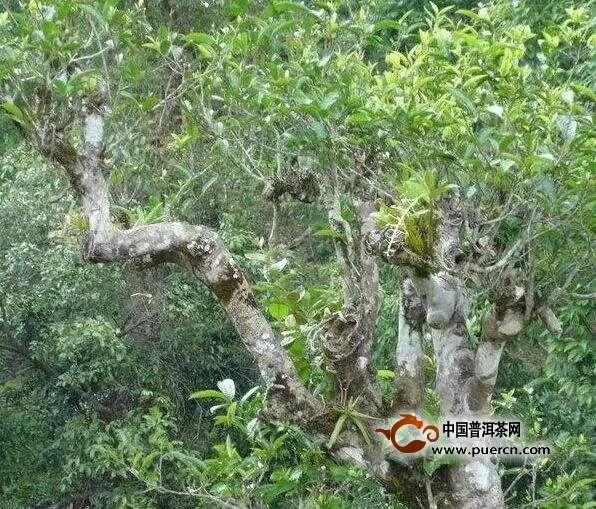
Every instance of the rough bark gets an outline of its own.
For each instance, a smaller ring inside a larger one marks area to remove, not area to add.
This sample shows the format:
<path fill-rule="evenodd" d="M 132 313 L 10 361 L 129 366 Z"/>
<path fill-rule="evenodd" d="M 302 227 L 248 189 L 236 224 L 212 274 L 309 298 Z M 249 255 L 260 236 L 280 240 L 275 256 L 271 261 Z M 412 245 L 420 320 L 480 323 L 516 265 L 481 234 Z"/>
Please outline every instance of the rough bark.
<path fill-rule="evenodd" d="M 337 175 L 336 175 L 330 191 L 330 198 L 328 206 L 328 219 L 330 227 L 336 232 L 333 242 L 338 262 L 339 262 L 342 280 L 343 296 L 343 308 L 350 309 L 357 307 L 361 296 L 358 280 L 358 270 L 354 250 L 354 236 L 349 222 L 343 218 L 341 211 L 340 195 L 337 180 Z"/>
<path fill-rule="evenodd" d="M 460 221 L 456 214 L 450 214 L 443 221 L 440 243 L 436 248 L 435 256 L 440 262 L 424 259 L 408 250 L 399 231 L 392 229 L 372 232 L 368 238 L 368 249 L 382 257 L 387 262 L 405 267 L 412 274 L 411 283 L 424 308 L 425 317 L 415 316 L 430 327 L 437 365 L 436 385 L 440 414 L 444 416 L 470 417 L 488 412 L 504 341 L 518 333 L 520 329 L 518 315 L 510 309 L 491 316 L 485 325 L 484 340 L 476 352 L 470 345 L 467 334 L 466 321 L 469 311 L 467 290 L 457 275 L 457 263 L 461 254 L 458 238 Z M 505 507 L 498 471 L 490 458 L 475 458 L 445 468 L 444 473 L 448 486 L 448 495 L 439 501 L 441 506 L 473 509 Z M 398 368 L 398 383 L 410 390 L 407 397 L 400 396 L 402 400 L 417 400 L 417 384 L 409 384 L 409 379 L 403 377 L 404 371 L 399 366 L 407 365 L 407 356 L 402 354 L 409 348 L 412 329 L 403 327 L 402 323 L 408 324 L 408 320 L 400 320 L 398 347 L 396 354 L 396 361 Z M 405 286 L 402 296 L 403 302 L 407 304 L 412 292 Z M 419 353 L 416 347 L 412 352 L 415 357 Z M 437 267 L 450 267 L 448 272 Z M 424 310 L 419 309 L 420 316 Z"/>
<path fill-rule="evenodd" d="M 274 202 L 279 202 L 282 197 L 287 193 L 294 200 L 310 203 L 314 202 L 319 196 L 320 190 L 316 180 L 316 176 L 310 173 L 302 174 L 295 172 L 289 172 L 283 177 L 279 177 L 267 182 L 263 191 L 263 196 L 268 200 Z"/>
<path fill-rule="evenodd" d="M 115 228 L 110 219 L 109 191 L 102 162 L 103 142 L 102 118 L 96 113 L 90 113 L 85 117 L 84 134 L 84 152 L 79 154 L 63 140 L 40 140 L 42 150 L 65 166 L 79 199 L 88 225 L 83 257 L 92 262 L 109 262 L 126 259 L 140 259 L 144 261 L 163 261 L 174 262 L 188 268 L 202 281 L 209 286 L 224 308 L 249 352 L 254 356 L 268 390 L 266 413 L 273 418 L 306 425 L 323 414 L 323 405 L 306 390 L 300 381 L 294 367 L 259 308 L 246 277 L 215 232 L 205 227 L 179 222 L 161 223 L 141 226 L 122 231 Z"/>
<path fill-rule="evenodd" d="M 311 394 L 301 383 L 294 367 L 260 309 L 245 275 L 214 231 L 204 226 L 177 222 L 160 223 L 119 230 L 110 220 L 109 191 L 102 162 L 103 152 L 103 127 L 100 115 L 92 113 L 86 116 L 84 150 L 79 154 L 65 139 L 40 137 L 37 141 L 42 152 L 64 166 L 68 173 L 73 188 L 79 198 L 88 227 L 82 255 L 90 262 L 111 262 L 132 259 L 151 264 L 170 262 L 185 267 L 210 288 L 226 312 L 248 350 L 255 359 L 267 388 L 265 418 L 289 421 L 318 436 L 329 436 L 337 418 L 336 412 Z M 358 246 L 361 279 L 356 278 L 358 300 L 356 333 L 344 336 L 354 348 L 340 375 L 362 402 L 361 408 L 375 412 L 380 408 L 381 400 L 372 375 L 370 358 L 379 303 L 378 288 L 378 271 L 375 259 Z M 351 461 L 367 470 L 386 486 L 392 486 L 393 473 L 383 455 L 373 446 L 366 445 L 358 432 L 349 425 L 330 452 L 336 457 Z M 372 203 L 358 203 L 357 207 L 359 220 L 359 240 L 372 228 Z M 344 353 L 339 343 L 336 351 Z"/>
<path fill-rule="evenodd" d="M 467 338 L 468 297 L 461 277 L 457 277 L 457 260 L 460 254 L 458 239 L 459 221 L 445 220 L 440 244 L 431 258 L 422 257 L 406 247 L 403 233 L 397 229 L 375 230 L 371 216 L 373 201 L 356 199 L 355 204 L 358 229 L 355 233 L 341 215 L 336 185 L 329 214 L 330 224 L 346 238 L 334 241 L 344 283 L 345 307 L 324 324 L 324 347 L 328 369 L 335 374 L 342 398 L 359 398 L 359 408 L 376 415 L 382 411 L 382 402 L 373 376 L 371 353 L 379 307 L 379 282 L 376 255 L 390 263 L 406 267 L 409 277 L 404 284 L 399 315 L 398 343 L 396 349 L 396 406 L 415 408 L 421 405 L 424 395 L 422 335 L 424 325 L 430 327 L 437 362 L 436 387 L 441 414 L 465 417 L 488 414 L 504 343 L 519 333 L 523 324 L 523 311 L 515 301 L 510 305 L 498 304 L 484 325 L 482 342 L 475 352 Z M 100 115 L 91 112 L 85 119 L 84 152 L 78 153 L 64 138 L 39 139 L 39 149 L 65 167 L 80 201 L 88 226 L 84 247 L 85 259 L 95 262 L 109 262 L 127 259 L 139 259 L 145 262 L 173 262 L 187 268 L 209 287 L 222 305 L 248 350 L 254 357 L 267 387 L 266 413 L 270 418 L 294 422 L 309 431 L 328 433 L 334 425 L 322 402 L 311 395 L 301 383 L 293 365 L 261 311 L 244 274 L 214 231 L 204 226 L 175 222 L 161 223 L 120 230 L 115 227 L 110 218 L 109 191 L 103 166 L 103 127 Z M 499 508 L 505 506 L 496 466 L 488 459 L 480 458 L 449 467 L 445 471 L 450 488 L 450 499 L 442 502 L 445 506 L 471 508 Z M 383 480 L 392 475 L 385 461 L 364 447 L 357 434 L 348 429 L 334 450 L 336 456 L 351 459 Z M 554 330 L 558 330 L 556 319 L 546 308 L 539 308 L 543 319 Z M 271 195 L 276 199 L 295 190 L 276 188 Z"/>
<path fill-rule="evenodd" d="M 488 458 L 476 458 L 456 465 L 449 467 L 447 473 L 450 490 L 451 500 L 446 501 L 444 507 L 451 507 L 455 509 L 497 509 L 505 507 L 504 499 L 501 484 L 501 480 L 496 467 Z"/>
<path fill-rule="evenodd" d="M 374 230 L 370 231 L 365 240 L 367 251 L 378 256 L 386 262 L 390 264 L 412 268 L 419 276 L 427 275 L 436 270 L 436 265 L 429 260 L 419 255 L 408 248 L 405 243 L 405 236 L 403 232 L 396 228 L 388 228 L 381 230 Z"/>
<path fill-rule="evenodd" d="M 523 328 L 524 322 L 523 308 L 519 305 L 500 310 L 495 306 L 492 312 L 483 324 L 482 335 L 482 341 L 476 350 L 474 375 L 468 393 L 468 404 L 471 411 L 480 414 L 490 414 L 490 403 L 497 377 L 500 360 L 506 342 L 519 334 Z"/>
<path fill-rule="evenodd" d="M 425 321 L 423 297 L 418 295 L 409 277 L 403 282 L 398 311 L 398 336 L 395 355 L 395 395 L 394 410 L 409 409 L 415 409 L 421 406 L 424 401 L 425 390 L 424 359 L 422 344 L 423 333 L 422 329 Z"/>
<path fill-rule="evenodd" d="M 457 281 L 443 273 L 423 281 L 428 296 L 427 323 L 433 328 L 431 333 L 437 361 L 436 387 L 441 415 L 468 419 L 476 413 L 470 405 L 470 395 L 476 381 L 481 379 L 483 383 L 496 378 L 496 369 L 493 365 L 496 352 L 482 349 L 481 359 L 476 366 L 476 354 L 469 345 L 465 321 L 467 314 L 467 297 Z M 498 472 L 494 463 L 488 458 L 474 458 L 446 468 L 446 477 L 450 490 L 448 499 L 444 502 L 444 506 L 471 509 L 497 509 L 505 506 Z M 484 377 L 486 370 L 490 371 L 489 378 Z M 483 378 L 477 378 L 477 374 Z"/>
<path fill-rule="evenodd" d="M 354 235 L 348 224 L 341 216 L 339 208 L 339 200 L 336 193 L 329 213 L 330 224 L 337 229 L 341 229 L 346 237 L 345 241 L 336 240 L 336 253 L 340 262 L 344 292 L 344 308 L 328 320 L 324 328 L 324 348 L 327 370 L 335 375 L 340 397 L 358 399 L 360 408 L 371 414 L 378 413 L 382 405 L 381 397 L 372 370 L 372 348 L 379 309 L 379 279 L 377 261 L 366 251 L 364 243 L 366 236 L 373 230 L 374 222 L 370 214 L 374 211 L 374 204 L 367 200 L 355 200 L 355 207 L 358 226 L 358 230 Z"/>
<path fill-rule="evenodd" d="M 376 258 L 368 253 L 366 246 L 366 238 L 374 229 L 374 219 L 372 215 L 375 209 L 373 200 L 366 200 L 356 199 L 355 202 L 356 215 L 358 223 L 358 235 L 357 254 L 360 264 L 360 287 L 361 293 L 367 313 L 374 315 L 376 321 L 379 309 L 379 277 L 378 264 Z"/>
<path fill-rule="evenodd" d="M 474 373 L 474 353 L 469 344 L 465 322 L 467 311 L 467 298 L 455 279 L 447 274 L 441 273 L 418 283 L 423 288 L 427 297 L 427 307 L 426 320 L 431 329 L 431 335 L 437 362 L 436 387 L 441 415 L 467 415 L 469 411 L 467 400 L 467 387 Z"/>
<path fill-rule="evenodd" d="M 376 414 L 381 406 L 381 399 L 373 377 L 370 358 L 369 347 L 374 331 L 374 323 L 371 315 L 366 313 L 362 306 L 354 310 L 344 309 L 332 316 L 325 325 L 323 338 L 326 368 L 336 379 L 337 389 L 336 394 L 340 400 L 345 401 L 358 399 L 358 407 L 369 413 Z"/>

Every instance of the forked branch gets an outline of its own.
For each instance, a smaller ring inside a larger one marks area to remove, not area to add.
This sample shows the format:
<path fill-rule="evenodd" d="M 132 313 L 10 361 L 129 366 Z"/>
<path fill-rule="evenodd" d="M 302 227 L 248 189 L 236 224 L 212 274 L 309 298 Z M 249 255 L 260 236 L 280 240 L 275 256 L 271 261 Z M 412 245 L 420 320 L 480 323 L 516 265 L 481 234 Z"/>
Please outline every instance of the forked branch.
<path fill-rule="evenodd" d="M 42 152 L 61 164 L 68 172 L 72 185 L 80 200 L 88 226 L 84 249 L 84 257 L 91 262 L 107 262 L 139 258 L 144 261 L 173 262 L 190 269 L 201 281 L 208 285 L 225 310 L 247 348 L 255 359 L 268 388 L 267 412 L 272 418 L 291 421 L 303 425 L 313 421 L 324 412 L 322 402 L 312 396 L 301 383 L 294 367 L 260 309 L 246 277 L 216 233 L 207 227 L 178 222 L 167 222 L 141 226 L 119 231 L 110 220 L 109 191 L 102 160 L 103 148 L 103 130 L 102 117 L 93 111 L 86 116 L 84 126 L 84 151 L 79 153 L 63 139 L 56 138 L 39 140 Z"/>

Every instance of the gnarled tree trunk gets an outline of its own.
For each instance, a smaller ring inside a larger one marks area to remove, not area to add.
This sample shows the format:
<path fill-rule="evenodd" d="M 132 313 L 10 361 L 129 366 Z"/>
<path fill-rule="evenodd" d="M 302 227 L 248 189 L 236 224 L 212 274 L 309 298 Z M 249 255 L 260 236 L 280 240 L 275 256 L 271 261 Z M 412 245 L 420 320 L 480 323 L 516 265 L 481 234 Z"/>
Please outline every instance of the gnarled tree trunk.
<path fill-rule="evenodd" d="M 404 233 L 396 229 L 375 230 L 372 215 L 374 204 L 370 198 L 355 198 L 354 203 L 357 226 L 355 232 L 341 214 L 338 183 L 335 177 L 328 206 L 330 224 L 339 234 L 335 243 L 344 289 L 344 308 L 324 323 L 323 345 L 327 369 L 335 376 L 338 392 L 330 407 L 311 394 L 301 382 L 293 365 L 259 307 L 245 275 L 213 230 L 181 222 L 168 222 L 118 230 L 110 219 L 109 192 L 103 160 L 103 124 L 98 112 L 90 112 L 84 119 L 84 150 L 80 153 L 63 138 L 38 133 L 38 144 L 42 152 L 65 167 L 89 225 L 84 247 L 84 257 L 91 262 L 108 262 L 126 259 L 138 259 L 150 263 L 169 262 L 185 267 L 209 287 L 221 304 L 245 345 L 256 361 L 267 389 L 266 414 L 273 419 L 290 421 L 315 434 L 329 434 L 337 417 L 337 405 L 352 401 L 358 409 L 377 417 L 388 415 L 372 370 L 372 349 L 379 310 L 379 280 L 377 258 L 402 267 L 406 275 L 402 282 L 399 310 L 398 340 L 395 353 L 396 393 L 391 410 L 418 409 L 424 404 L 426 386 L 424 369 L 423 336 L 426 329 L 430 330 L 437 365 L 436 388 L 441 415 L 468 418 L 488 415 L 503 344 L 522 330 L 524 314 L 517 294 L 498 299 L 483 328 L 481 344 L 474 351 L 468 340 L 466 325 L 469 311 L 467 290 L 463 282 L 463 268 L 458 265 L 460 221 L 444 220 L 436 256 L 421 256 L 407 248 Z M 498 508 L 504 506 L 499 474 L 490 459 L 471 459 L 445 469 L 450 493 L 438 502 L 447 507 Z M 390 468 L 378 443 L 369 446 L 353 427 L 348 426 L 332 450 L 336 457 L 348 459 L 367 469 L 388 487 L 396 477 L 407 480 L 408 469 Z M 555 329 L 557 324 L 544 305 L 535 310 Z M 429 503 L 434 504 L 430 481 L 425 485 Z"/>
<path fill-rule="evenodd" d="M 430 329 L 436 361 L 435 389 L 438 397 L 440 414 L 445 417 L 455 417 L 469 420 L 490 415 L 490 401 L 496 380 L 499 362 L 505 341 L 517 335 L 523 327 L 523 311 L 518 303 L 519 296 L 506 295 L 505 304 L 495 305 L 492 313 L 483 326 L 482 341 L 477 349 L 471 348 L 465 321 L 469 318 L 468 290 L 457 274 L 464 271 L 456 262 L 459 252 L 459 222 L 450 217 L 451 223 L 445 219 L 440 243 L 436 248 L 441 263 L 427 260 L 409 251 L 400 232 L 395 230 L 375 231 L 369 235 L 369 247 L 386 261 L 403 267 L 410 275 L 404 282 L 401 300 L 396 358 L 396 405 L 398 409 L 419 407 L 422 403 L 425 384 L 422 360 L 421 338 L 424 325 Z M 498 469 L 490 458 L 462 459 L 459 464 L 446 467 L 443 473 L 448 486 L 447 494 L 437 500 L 440 506 L 474 509 L 505 507 Z M 450 266 L 452 270 L 437 270 L 442 266 Z"/>

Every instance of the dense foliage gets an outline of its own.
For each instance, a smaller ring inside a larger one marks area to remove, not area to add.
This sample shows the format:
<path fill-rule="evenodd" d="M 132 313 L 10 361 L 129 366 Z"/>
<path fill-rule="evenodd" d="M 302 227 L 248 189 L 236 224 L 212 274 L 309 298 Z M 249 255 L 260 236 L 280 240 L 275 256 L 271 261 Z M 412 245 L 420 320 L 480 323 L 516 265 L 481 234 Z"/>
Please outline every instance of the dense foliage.
<path fill-rule="evenodd" d="M 69 122 L 73 141 L 84 125 L 72 112 L 103 103 L 113 220 L 123 228 L 176 219 L 209 226 L 219 231 L 237 263 L 249 273 L 259 302 L 273 324 L 305 385 L 323 399 L 330 399 L 334 381 L 325 367 L 320 324 L 342 307 L 341 269 L 333 245 L 343 234 L 329 225 L 326 205 L 319 200 L 327 181 L 341 182 L 340 216 L 355 225 L 355 212 L 347 196 L 363 182 L 376 192 L 378 227 L 400 226 L 410 251 L 432 261 L 444 197 L 455 195 L 466 201 L 463 211 L 471 225 L 462 242 L 492 264 L 506 251 L 531 275 L 522 285 L 553 306 L 563 331 L 556 334 L 534 321 L 506 348 L 492 405 L 496 411 L 524 419 L 528 438 L 552 443 L 554 454 L 537 462 L 499 464 L 506 499 L 511 507 L 594 507 L 594 301 L 593 284 L 594 184 L 594 22 L 591 2 L 498 1 L 478 6 L 471 2 L 248 1 L 6 1 L 0 13 L 0 365 L 0 507 L 407 507 L 402 486 L 383 487 L 370 473 L 328 454 L 337 437 L 321 439 L 291 424 L 262 418 L 265 391 L 254 363 L 213 295 L 178 266 L 144 266 L 141 261 L 90 264 L 80 255 L 87 224 L 65 173 L 30 143 L 43 130 L 63 131 Z M 399 289 L 394 266 L 380 268 L 381 300 L 372 364 L 385 399 L 392 398 Z M 494 294 L 510 282 L 505 275 L 482 279 L 467 325 L 470 341 L 477 344 Z M 437 413 L 436 392 L 428 386 L 425 405 L 430 414 Z M 427 348 L 424 368 L 432 374 L 435 361 Z M 520 238 L 528 239 L 522 254 L 516 247 Z"/>

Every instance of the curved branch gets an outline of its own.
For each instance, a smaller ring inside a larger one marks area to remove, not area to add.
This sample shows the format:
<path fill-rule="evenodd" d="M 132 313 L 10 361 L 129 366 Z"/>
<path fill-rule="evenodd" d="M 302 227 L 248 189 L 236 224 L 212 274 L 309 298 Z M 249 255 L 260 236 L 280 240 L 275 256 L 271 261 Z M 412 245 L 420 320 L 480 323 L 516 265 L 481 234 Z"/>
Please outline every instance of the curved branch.
<path fill-rule="evenodd" d="M 253 356 L 268 387 L 267 412 L 272 418 L 306 424 L 318 418 L 323 412 L 323 404 L 311 395 L 301 383 L 294 367 L 260 309 L 245 275 L 215 232 L 206 227 L 179 222 L 168 222 L 142 226 L 122 231 L 115 228 L 110 219 L 109 191 L 102 164 L 103 138 L 102 118 L 96 113 L 90 113 L 85 118 L 85 150 L 79 155 L 66 142 L 59 140 L 44 140 L 43 151 L 62 164 L 68 172 L 73 186 L 80 199 L 85 217 L 89 226 L 86 237 L 84 255 L 87 260 L 94 262 L 109 262 L 133 258 L 145 261 L 175 262 L 189 269 L 210 288 L 224 308 L 246 347 Z M 65 151 L 70 155 L 66 158 L 60 156 Z"/>
<path fill-rule="evenodd" d="M 481 274 L 490 274 L 490 273 L 503 268 L 509 263 L 511 259 L 525 244 L 528 240 L 525 236 L 521 236 L 516 242 L 504 255 L 500 260 L 493 264 L 489 266 L 482 267 L 474 264 L 466 264 L 466 268 L 474 272 Z"/>

